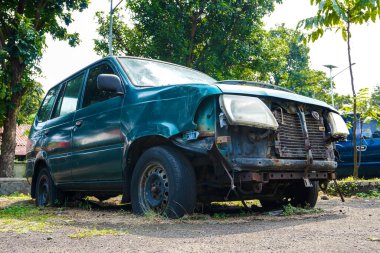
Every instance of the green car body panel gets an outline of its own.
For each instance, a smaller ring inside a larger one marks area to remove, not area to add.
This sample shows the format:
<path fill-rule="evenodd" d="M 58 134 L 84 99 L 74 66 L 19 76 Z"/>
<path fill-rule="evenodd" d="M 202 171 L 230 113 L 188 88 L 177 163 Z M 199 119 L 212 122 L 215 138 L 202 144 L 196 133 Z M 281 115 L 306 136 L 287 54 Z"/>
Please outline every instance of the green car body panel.
<path fill-rule="evenodd" d="M 270 107 L 275 103 L 285 108 L 295 105 L 301 105 L 308 110 L 316 111 L 323 115 L 336 110 L 323 102 L 284 91 L 243 85 L 232 85 L 220 83 L 208 84 L 203 83 L 175 84 L 156 87 L 139 87 L 133 84 L 128 72 L 118 57 L 108 57 L 94 63 L 62 81 L 57 87 L 63 86 L 66 82 L 79 75 L 84 75 L 79 94 L 76 110 L 68 114 L 41 122 L 36 118 L 30 131 L 27 155 L 27 177 L 32 186 L 32 196 L 35 197 L 35 183 L 39 168 L 47 167 L 56 185 L 64 191 L 95 193 L 100 192 L 123 193 L 128 201 L 129 186 L 135 164 L 143 152 L 150 147 L 158 145 L 171 145 L 183 151 L 198 167 L 196 160 L 202 160 L 206 156 L 214 156 L 212 160 L 218 160 L 220 155 L 234 171 L 252 171 L 259 173 L 270 171 L 303 173 L 307 167 L 306 159 L 298 159 L 274 158 L 275 154 L 268 154 L 269 149 L 275 149 L 268 144 L 267 131 L 254 136 L 247 127 L 222 127 L 221 111 L 218 98 L 222 94 L 232 94 L 259 97 Z M 122 81 L 123 93 L 102 102 L 82 107 L 85 83 L 89 74 L 89 69 L 107 62 Z M 317 159 L 309 169 L 314 173 L 320 171 L 324 173 L 324 177 L 315 179 L 327 180 L 328 174 L 334 172 L 336 165 L 334 155 L 330 153 L 323 159 Z M 224 169 L 214 169 L 213 178 L 223 177 Z M 243 132 L 252 137 L 251 143 L 237 133 Z M 197 171 L 197 179 L 203 177 L 201 172 Z M 270 140 L 276 136 L 271 131 Z M 188 137 L 198 133 L 200 137 Z M 230 143 L 229 138 L 235 140 Z M 293 164 L 295 169 L 291 170 Z"/>

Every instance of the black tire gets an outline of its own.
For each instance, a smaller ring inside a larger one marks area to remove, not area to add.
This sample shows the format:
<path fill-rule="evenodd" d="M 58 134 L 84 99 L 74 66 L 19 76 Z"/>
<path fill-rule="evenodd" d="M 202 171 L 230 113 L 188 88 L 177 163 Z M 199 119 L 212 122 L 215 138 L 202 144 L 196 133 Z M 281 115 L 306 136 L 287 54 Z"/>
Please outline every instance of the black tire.
<path fill-rule="evenodd" d="M 312 181 L 312 187 L 305 187 L 303 182 L 299 182 L 289 185 L 286 190 L 285 197 L 281 199 L 275 200 L 260 200 L 261 206 L 268 210 L 277 209 L 281 209 L 285 205 L 289 204 L 289 202 L 292 206 L 299 207 L 308 207 L 312 208 L 315 207 L 318 197 L 319 185 L 319 181 Z"/>
<path fill-rule="evenodd" d="M 319 187 L 319 182 L 317 181 L 312 181 L 312 187 L 305 187 L 303 183 L 298 183 L 293 186 L 292 191 L 292 198 L 290 202 L 293 206 L 308 207 L 312 208 L 316 205 L 318 197 Z"/>
<path fill-rule="evenodd" d="M 49 172 L 46 168 L 43 168 L 39 173 L 36 183 L 36 198 L 35 200 L 36 206 L 57 206 L 63 204 L 64 198 L 63 196 L 57 188 L 54 183 Z"/>
<path fill-rule="evenodd" d="M 179 218 L 186 214 L 193 213 L 196 203 L 196 179 L 193 168 L 185 156 L 175 149 L 167 146 L 156 146 L 145 151 L 138 161 L 134 170 L 131 183 L 131 193 L 132 209 L 135 214 L 145 214 L 150 212 L 154 212 L 170 218 Z"/>

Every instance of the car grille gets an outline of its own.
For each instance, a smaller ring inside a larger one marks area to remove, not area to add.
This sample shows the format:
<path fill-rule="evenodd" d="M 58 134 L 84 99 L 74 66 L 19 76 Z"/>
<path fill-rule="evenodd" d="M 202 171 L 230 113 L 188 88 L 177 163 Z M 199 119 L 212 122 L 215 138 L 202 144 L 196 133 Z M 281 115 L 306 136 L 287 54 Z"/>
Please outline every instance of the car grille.
<path fill-rule="evenodd" d="M 279 127 L 277 131 L 276 150 L 278 154 L 281 158 L 300 158 L 305 159 L 307 155 L 307 152 L 305 148 L 305 138 L 304 138 L 300 121 L 298 114 L 290 114 L 284 111 L 275 111 L 274 114 L 279 124 Z M 305 115 L 306 121 L 306 125 L 308 130 L 309 138 L 313 159 L 323 159 L 323 160 L 327 158 L 325 142 L 325 134 L 323 124 L 323 118 L 316 120 L 310 115 Z"/>

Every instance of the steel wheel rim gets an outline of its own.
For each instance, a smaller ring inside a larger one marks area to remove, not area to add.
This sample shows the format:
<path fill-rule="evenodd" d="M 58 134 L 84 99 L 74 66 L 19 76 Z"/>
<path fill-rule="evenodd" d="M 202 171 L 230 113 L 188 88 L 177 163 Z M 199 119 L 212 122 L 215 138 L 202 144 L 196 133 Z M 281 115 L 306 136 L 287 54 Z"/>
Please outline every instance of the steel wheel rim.
<path fill-rule="evenodd" d="M 157 163 L 147 165 L 142 175 L 139 186 L 139 193 L 140 203 L 142 203 L 144 211 L 153 211 L 157 213 L 163 213 L 167 207 L 169 196 L 169 183 L 167 174 L 165 169 L 161 165 Z"/>

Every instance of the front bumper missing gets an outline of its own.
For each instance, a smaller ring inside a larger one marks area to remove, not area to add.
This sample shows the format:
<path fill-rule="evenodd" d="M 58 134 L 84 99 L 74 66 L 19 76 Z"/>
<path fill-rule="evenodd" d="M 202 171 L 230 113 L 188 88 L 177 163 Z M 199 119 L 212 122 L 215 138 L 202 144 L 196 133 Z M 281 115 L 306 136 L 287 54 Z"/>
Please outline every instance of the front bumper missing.
<path fill-rule="evenodd" d="M 234 170 L 241 171 L 258 171 L 256 172 L 265 171 L 270 171 L 274 170 L 278 172 L 278 170 L 287 171 L 305 171 L 306 168 L 309 171 L 313 171 L 334 172 L 337 166 L 337 162 L 333 161 L 324 161 L 314 160 L 311 165 L 305 160 L 276 159 L 256 158 L 235 158 L 232 166 Z"/>

